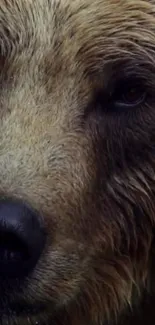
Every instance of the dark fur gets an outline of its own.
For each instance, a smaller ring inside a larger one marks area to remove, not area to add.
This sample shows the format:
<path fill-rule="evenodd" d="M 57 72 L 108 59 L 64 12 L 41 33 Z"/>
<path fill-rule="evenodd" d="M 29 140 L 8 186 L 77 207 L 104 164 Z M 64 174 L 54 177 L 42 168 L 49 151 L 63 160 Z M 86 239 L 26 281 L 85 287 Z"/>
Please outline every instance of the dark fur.
<path fill-rule="evenodd" d="M 0 287 L 0 324 L 5 325 L 107 325 L 107 323 L 121 325 L 142 324 L 155 325 L 154 300 L 154 271 L 155 181 L 155 14 L 155 1 L 124 0 L 1 0 L 0 5 L 0 85 L 0 192 L 2 197 L 12 197 L 24 200 L 40 213 L 43 217 L 47 233 L 47 242 L 41 258 L 34 271 L 23 284 L 17 282 L 10 294 Z M 112 107 L 108 109 L 108 104 L 105 99 L 108 92 L 116 86 L 120 78 L 129 78 L 137 76 L 143 81 L 150 94 L 147 104 L 132 110 L 115 111 Z M 18 316 L 17 307 L 23 311 Z"/>

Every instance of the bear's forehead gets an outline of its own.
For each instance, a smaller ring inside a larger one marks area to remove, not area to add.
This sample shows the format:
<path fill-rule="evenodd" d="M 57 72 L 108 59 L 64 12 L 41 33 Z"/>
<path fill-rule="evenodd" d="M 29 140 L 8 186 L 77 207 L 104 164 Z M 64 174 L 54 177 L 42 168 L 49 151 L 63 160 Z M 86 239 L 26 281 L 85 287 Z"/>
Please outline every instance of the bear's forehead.
<path fill-rule="evenodd" d="M 108 60 L 117 58 L 122 55 L 122 57 L 137 53 L 150 49 L 154 51 L 155 37 L 155 3 L 152 1 L 148 2 L 136 0 L 99 0 L 95 1 L 91 0 L 16 0 L 1 0 L 0 11 L 0 45 L 1 53 L 8 55 L 9 51 L 16 50 L 18 53 L 26 48 L 33 48 L 33 51 L 40 47 L 49 51 L 53 51 L 55 58 L 61 54 L 60 56 L 65 62 L 65 57 L 77 59 L 91 70 L 98 66 L 103 59 Z"/>

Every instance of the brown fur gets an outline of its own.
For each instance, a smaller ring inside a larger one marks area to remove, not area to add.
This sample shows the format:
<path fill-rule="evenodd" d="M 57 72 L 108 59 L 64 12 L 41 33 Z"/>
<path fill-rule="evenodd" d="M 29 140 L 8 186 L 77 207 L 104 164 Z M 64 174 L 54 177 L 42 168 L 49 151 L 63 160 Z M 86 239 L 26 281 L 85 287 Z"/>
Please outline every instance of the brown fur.
<path fill-rule="evenodd" d="M 18 283 L 11 296 L 0 287 L 1 325 L 22 325 L 78 325 L 137 324 L 155 324 L 154 301 L 154 271 L 155 181 L 155 48 L 155 0 L 120 0 L 0 0 L 0 85 L 0 190 L 1 196 L 21 199 L 41 213 L 47 232 L 47 242 L 43 253 L 34 271 L 26 280 L 22 291 Z M 99 104 L 97 99 L 111 87 L 115 87 L 120 77 L 127 78 L 128 74 L 137 75 L 143 80 L 150 93 L 149 103 L 133 111 L 116 112 L 107 108 L 103 97 Z M 11 306 L 12 302 L 23 307 L 25 314 L 17 316 Z"/>

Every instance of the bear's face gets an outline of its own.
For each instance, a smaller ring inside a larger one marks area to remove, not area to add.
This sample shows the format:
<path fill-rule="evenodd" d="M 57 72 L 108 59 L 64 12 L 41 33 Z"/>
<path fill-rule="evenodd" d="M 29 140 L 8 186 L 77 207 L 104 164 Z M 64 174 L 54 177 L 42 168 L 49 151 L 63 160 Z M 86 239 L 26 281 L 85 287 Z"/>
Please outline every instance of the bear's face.
<path fill-rule="evenodd" d="M 46 239 L 43 251 L 37 264 L 24 280 L 16 279 L 11 282 L 0 280 L 0 312 L 2 324 L 23 324 L 98 325 L 110 318 L 118 317 L 133 301 L 133 297 L 143 290 L 151 278 L 150 267 L 155 207 L 154 201 L 155 167 L 155 88 L 154 80 L 155 60 L 155 1 L 72 0 L 2 0 L 0 6 L 0 107 L 0 192 L 2 197 L 21 200 L 30 206 L 41 216 L 46 235 Z"/>

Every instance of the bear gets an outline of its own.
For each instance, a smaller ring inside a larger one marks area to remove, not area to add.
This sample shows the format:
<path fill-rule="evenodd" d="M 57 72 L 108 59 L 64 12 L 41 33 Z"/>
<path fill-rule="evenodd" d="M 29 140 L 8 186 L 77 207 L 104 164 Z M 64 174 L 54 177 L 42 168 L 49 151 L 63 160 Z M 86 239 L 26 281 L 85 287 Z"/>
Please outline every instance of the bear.
<path fill-rule="evenodd" d="M 154 303 L 155 299 L 154 267 L 155 191 L 155 87 L 154 81 L 155 59 L 155 0 L 1 0 L 0 7 L 0 194 L 0 325 L 132 325 L 155 325 Z"/>

